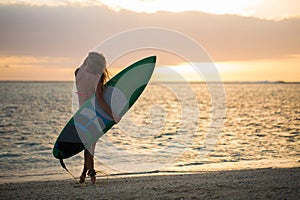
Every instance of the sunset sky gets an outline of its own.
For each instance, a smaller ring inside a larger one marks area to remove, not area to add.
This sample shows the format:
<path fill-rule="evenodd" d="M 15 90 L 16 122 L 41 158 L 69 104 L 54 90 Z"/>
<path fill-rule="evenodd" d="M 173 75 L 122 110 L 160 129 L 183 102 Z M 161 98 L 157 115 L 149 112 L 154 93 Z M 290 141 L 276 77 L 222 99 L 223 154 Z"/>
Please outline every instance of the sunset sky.
<path fill-rule="evenodd" d="M 265 80 L 274 81 L 300 81 L 300 0 L 186 0 L 130 0 L 126 1 L 116 0 L 63 0 L 59 1 L 41 0 L 0 0 L 0 80 L 55 80 L 66 81 L 74 79 L 73 74 L 74 69 L 80 65 L 85 56 L 99 44 L 108 39 L 120 33 L 134 29 L 148 27 L 155 27 L 171 30 L 186 36 L 199 44 L 208 54 L 217 68 L 223 81 L 261 81 Z M 171 69 L 196 82 L 199 78 L 188 63 L 178 55 L 172 55 L 172 53 L 147 50 L 145 53 L 139 52 L 120 56 L 120 60 L 109 60 L 109 70 L 114 73 L 133 62 L 145 54 L 157 54 L 159 62 L 154 78 L 159 81 L 167 81 L 172 80 L 167 69 Z M 186 55 L 191 55 L 190 63 L 198 63 L 205 62 L 190 48 L 185 48 L 183 44 L 175 44 L 182 47 Z M 161 37 L 161 44 L 169 38 Z M 151 43 L 151 37 L 143 38 Z M 119 46 L 126 45 L 126 41 Z M 105 55 L 109 52 L 100 52 Z"/>

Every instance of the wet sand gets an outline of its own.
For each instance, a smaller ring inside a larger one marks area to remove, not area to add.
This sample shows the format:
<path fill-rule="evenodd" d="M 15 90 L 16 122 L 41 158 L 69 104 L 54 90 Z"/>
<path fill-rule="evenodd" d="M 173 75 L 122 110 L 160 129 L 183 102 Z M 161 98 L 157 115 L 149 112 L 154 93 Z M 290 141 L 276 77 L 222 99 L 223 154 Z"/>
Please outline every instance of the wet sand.
<path fill-rule="evenodd" d="M 110 178 L 98 178 L 96 185 L 91 185 L 88 179 L 85 184 L 77 184 L 75 180 L 39 181 L 11 183 L 5 183 L 0 185 L 0 195 L 1 199 L 300 199 L 300 167 L 295 168 L 273 168 L 242 170 L 237 170 L 213 172 L 209 172 L 193 174 L 161 175 L 157 175 L 134 177 Z"/>

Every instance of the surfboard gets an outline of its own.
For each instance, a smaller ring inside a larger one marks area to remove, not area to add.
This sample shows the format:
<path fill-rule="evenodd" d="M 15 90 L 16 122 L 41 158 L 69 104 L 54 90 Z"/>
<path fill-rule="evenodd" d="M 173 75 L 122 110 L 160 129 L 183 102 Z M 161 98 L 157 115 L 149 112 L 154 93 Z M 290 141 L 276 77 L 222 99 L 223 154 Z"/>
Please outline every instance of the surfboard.
<path fill-rule="evenodd" d="M 85 102 L 67 123 L 59 135 L 53 147 L 53 154 L 55 158 L 62 159 L 71 157 L 84 150 L 86 145 L 93 144 L 111 128 L 115 123 L 111 117 L 106 113 L 103 110 L 98 104 L 94 94 Z M 149 82 L 153 72 L 156 62 L 156 56 L 150 56 L 134 63 L 123 70 L 116 75 L 107 82 L 103 93 L 105 102 L 111 107 L 112 111 L 122 117 L 131 107 L 142 93 Z"/>

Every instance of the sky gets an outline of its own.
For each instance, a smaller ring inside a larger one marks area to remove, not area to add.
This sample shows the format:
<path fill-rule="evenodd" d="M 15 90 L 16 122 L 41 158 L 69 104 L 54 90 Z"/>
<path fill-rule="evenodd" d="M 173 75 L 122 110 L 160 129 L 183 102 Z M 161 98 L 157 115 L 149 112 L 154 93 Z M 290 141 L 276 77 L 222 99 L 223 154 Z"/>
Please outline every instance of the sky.
<path fill-rule="evenodd" d="M 79 66 L 86 55 L 98 45 L 117 35 L 127 31 L 149 27 L 154 27 L 173 31 L 189 38 L 203 48 L 216 67 L 223 81 L 300 81 L 300 1 L 294 0 L 191 0 L 184 1 L 174 0 L 131 0 L 125 1 L 109 0 L 63 0 L 59 1 L 41 0 L 13 0 L 0 0 L 0 80 L 53 80 L 68 81 L 74 79 L 73 72 L 75 68 Z M 142 56 L 150 54 L 157 54 L 159 62 L 153 78 L 159 81 L 167 81 L 172 80 L 167 69 L 170 69 L 184 75 L 188 79 L 194 81 L 201 79 L 182 56 L 174 53 L 148 49 L 147 51 L 135 52 L 129 52 L 116 60 L 109 60 L 109 69 L 113 74 Z M 189 48 L 179 42 L 173 45 L 181 47 L 183 54 L 190 58 L 188 63 L 204 63 L 202 56 L 197 55 L 195 49 Z M 163 44 L 171 38 L 165 37 L 154 40 L 150 35 L 129 42 L 138 44 L 138 40 L 147 40 L 149 44 L 159 43 Z M 119 44 L 120 48 L 129 44 L 125 41 Z M 113 46 L 111 51 L 117 51 L 118 46 Z M 105 55 L 111 52 L 100 52 Z"/>

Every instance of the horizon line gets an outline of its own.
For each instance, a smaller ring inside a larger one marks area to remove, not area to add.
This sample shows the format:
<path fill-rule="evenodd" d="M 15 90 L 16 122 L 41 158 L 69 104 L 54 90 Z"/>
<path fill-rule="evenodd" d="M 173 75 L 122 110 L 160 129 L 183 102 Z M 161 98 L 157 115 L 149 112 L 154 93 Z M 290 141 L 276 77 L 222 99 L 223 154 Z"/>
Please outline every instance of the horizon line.
<path fill-rule="evenodd" d="M 203 83 L 218 84 L 222 84 L 220 83 L 229 84 L 300 84 L 300 81 L 271 81 L 266 80 L 262 81 L 152 81 L 148 83 L 161 83 L 176 84 L 191 83 L 191 84 L 198 83 L 205 84 Z M 39 83 L 43 82 L 47 83 L 47 82 L 51 83 L 55 82 L 62 83 L 74 82 L 75 80 L 71 81 L 73 80 L 0 80 L 0 84 L 2 82 L 26 82 L 35 83 L 33 82 Z"/>

